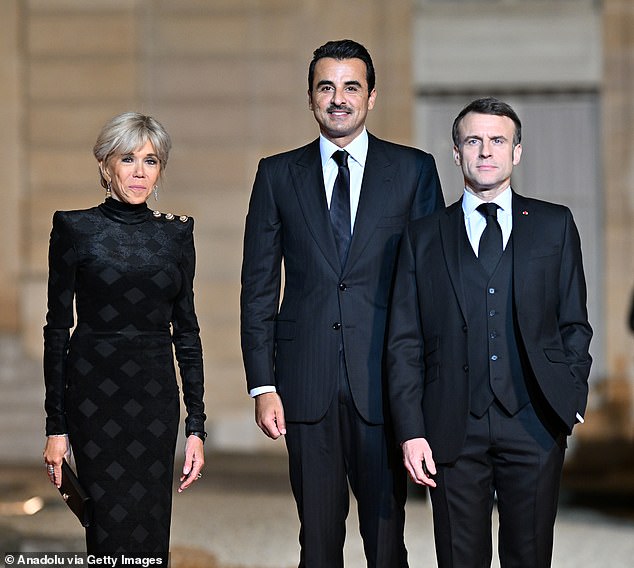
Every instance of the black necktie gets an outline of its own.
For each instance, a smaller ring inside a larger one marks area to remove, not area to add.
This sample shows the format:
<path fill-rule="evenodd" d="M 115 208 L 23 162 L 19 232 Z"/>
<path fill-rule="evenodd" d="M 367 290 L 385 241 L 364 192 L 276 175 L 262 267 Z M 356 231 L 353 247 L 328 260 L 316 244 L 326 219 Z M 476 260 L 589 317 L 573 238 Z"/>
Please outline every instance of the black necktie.
<path fill-rule="evenodd" d="M 497 220 L 497 212 L 498 206 L 494 203 L 484 203 L 477 207 L 478 211 L 486 218 L 486 227 L 479 241 L 478 256 L 479 260 L 487 271 L 489 275 L 493 274 L 501 256 L 503 251 L 503 245 L 502 232 L 499 224 Z"/>
<path fill-rule="evenodd" d="M 342 149 L 333 153 L 332 157 L 338 166 L 338 174 L 334 184 L 330 207 L 330 218 L 334 233 L 342 267 L 345 263 L 351 236 L 350 201 L 350 174 L 348 166 L 348 153 Z"/>

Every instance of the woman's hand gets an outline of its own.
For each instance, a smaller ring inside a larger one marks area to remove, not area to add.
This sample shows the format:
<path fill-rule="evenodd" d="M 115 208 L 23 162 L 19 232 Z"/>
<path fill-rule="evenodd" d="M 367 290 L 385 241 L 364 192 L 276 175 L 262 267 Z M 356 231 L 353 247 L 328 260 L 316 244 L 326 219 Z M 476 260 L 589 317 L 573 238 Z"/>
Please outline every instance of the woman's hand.
<path fill-rule="evenodd" d="M 178 490 L 179 494 L 202 476 L 201 470 L 204 464 L 204 451 L 203 440 L 195 435 L 191 434 L 187 437 L 185 449 L 185 460 L 183 468 L 183 473 L 180 478 L 181 485 Z"/>
<path fill-rule="evenodd" d="M 68 435 L 61 436 L 48 436 L 43 454 L 49 480 L 58 488 L 61 486 L 62 476 L 61 468 L 63 460 L 70 456 L 70 446 Z"/>

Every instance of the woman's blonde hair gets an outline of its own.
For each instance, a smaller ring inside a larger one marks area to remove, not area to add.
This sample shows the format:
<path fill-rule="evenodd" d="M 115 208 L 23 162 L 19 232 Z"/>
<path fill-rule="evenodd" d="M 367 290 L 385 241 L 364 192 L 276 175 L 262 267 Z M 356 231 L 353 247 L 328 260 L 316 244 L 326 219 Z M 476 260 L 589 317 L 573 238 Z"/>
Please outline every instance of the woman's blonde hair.
<path fill-rule="evenodd" d="M 125 112 L 110 119 L 103 127 L 93 149 L 93 153 L 98 162 L 102 163 L 105 167 L 113 156 L 131 153 L 145 145 L 149 141 L 152 145 L 159 161 L 161 175 L 167 164 L 171 143 L 170 136 L 164 128 L 157 120 L 150 116 L 135 112 Z M 109 186 L 100 168 L 100 182 L 105 189 Z"/>

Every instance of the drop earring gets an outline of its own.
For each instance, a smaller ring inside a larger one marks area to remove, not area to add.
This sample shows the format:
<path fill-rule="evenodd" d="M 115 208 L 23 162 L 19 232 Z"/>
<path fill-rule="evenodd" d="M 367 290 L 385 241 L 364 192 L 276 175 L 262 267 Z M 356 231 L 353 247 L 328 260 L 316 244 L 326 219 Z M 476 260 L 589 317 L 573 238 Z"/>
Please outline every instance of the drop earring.
<path fill-rule="evenodd" d="M 112 196 L 111 188 L 112 188 L 111 182 L 108 182 L 107 185 L 105 196 L 107 198 L 113 197 Z"/>
<path fill-rule="evenodd" d="M 155 201 L 158 201 L 158 186 L 156 185 L 154 185 L 153 190 Z"/>

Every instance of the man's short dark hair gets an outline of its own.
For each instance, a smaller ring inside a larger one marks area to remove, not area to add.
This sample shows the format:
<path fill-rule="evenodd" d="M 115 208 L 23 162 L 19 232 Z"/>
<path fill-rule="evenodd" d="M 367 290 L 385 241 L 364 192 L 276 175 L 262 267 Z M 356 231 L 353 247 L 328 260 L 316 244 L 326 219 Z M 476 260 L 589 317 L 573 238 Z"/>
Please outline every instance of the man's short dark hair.
<path fill-rule="evenodd" d="M 346 39 L 341 40 L 330 41 L 315 50 L 313 54 L 313 58 L 309 65 L 308 80 L 309 92 L 312 92 L 315 65 L 319 59 L 326 58 L 332 58 L 340 61 L 343 60 L 356 58 L 362 60 L 366 66 L 366 78 L 368 85 L 368 94 L 371 93 L 375 86 L 375 71 L 371 57 L 367 49 L 362 45 L 352 40 Z"/>
<path fill-rule="evenodd" d="M 513 147 L 521 142 L 521 122 L 518 116 L 510 105 L 493 97 L 485 97 L 473 101 L 463 108 L 453 122 L 452 133 L 453 142 L 456 147 L 460 147 L 459 132 L 459 122 L 470 112 L 482 114 L 505 116 L 511 119 L 515 125 L 515 131 L 513 139 Z"/>

